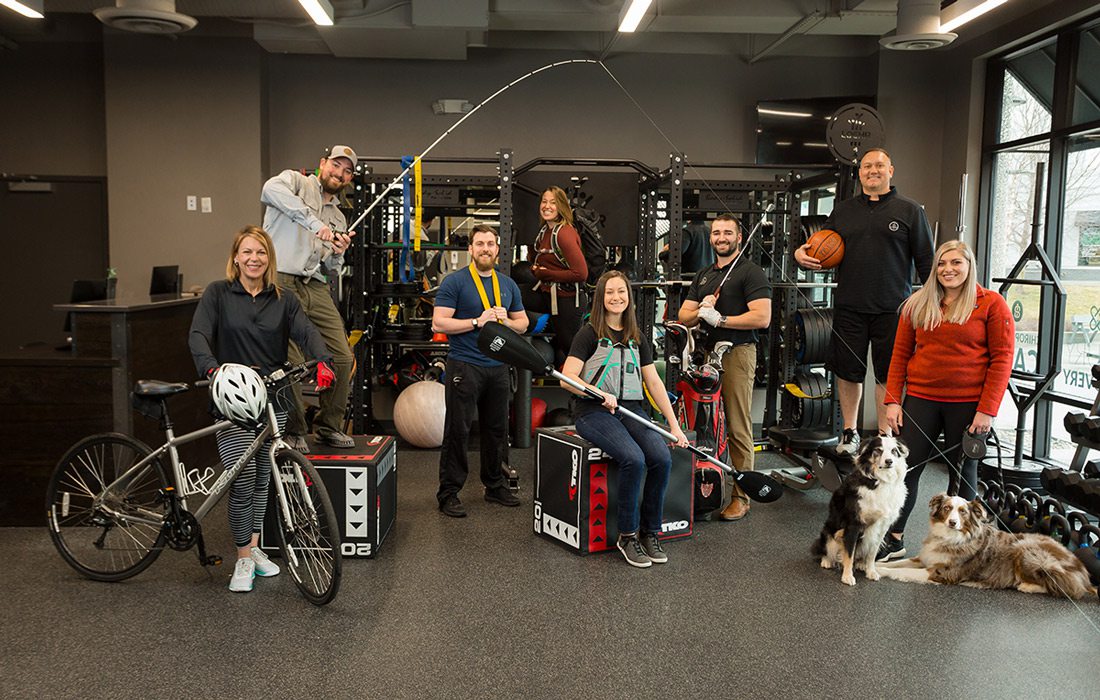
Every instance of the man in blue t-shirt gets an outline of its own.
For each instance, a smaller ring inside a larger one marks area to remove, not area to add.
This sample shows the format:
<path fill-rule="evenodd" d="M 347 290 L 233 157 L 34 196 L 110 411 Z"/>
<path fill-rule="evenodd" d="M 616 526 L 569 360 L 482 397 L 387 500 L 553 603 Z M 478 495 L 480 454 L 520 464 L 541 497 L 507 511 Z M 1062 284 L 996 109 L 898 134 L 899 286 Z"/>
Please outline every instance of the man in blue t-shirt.
<path fill-rule="evenodd" d="M 437 496 L 441 512 L 452 517 L 465 517 L 466 510 L 457 496 L 468 475 L 467 447 L 471 426 L 476 413 L 480 425 L 481 479 L 485 487 L 485 500 L 507 506 L 518 506 L 521 502 L 506 486 L 502 465 L 507 455 L 508 398 L 511 392 L 510 374 L 507 366 L 482 354 L 477 345 L 478 330 L 487 323 L 499 322 L 519 333 L 525 332 L 528 324 L 519 289 L 513 280 L 494 269 L 499 251 L 496 230 L 480 223 L 471 232 L 469 251 L 472 263 L 466 270 L 456 270 L 442 281 L 436 297 L 432 323 L 434 331 L 447 334 L 450 346 L 446 364 L 445 385 L 446 417 L 440 459 L 440 484 Z"/>

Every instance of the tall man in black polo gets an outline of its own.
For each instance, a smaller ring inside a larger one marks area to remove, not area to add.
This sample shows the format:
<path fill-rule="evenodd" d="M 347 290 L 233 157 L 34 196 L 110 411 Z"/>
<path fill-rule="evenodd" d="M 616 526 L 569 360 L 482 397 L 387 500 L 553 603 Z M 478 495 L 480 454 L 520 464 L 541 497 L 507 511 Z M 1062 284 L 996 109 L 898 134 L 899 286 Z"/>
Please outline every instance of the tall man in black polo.
<path fill-rule="evenodd" d="M 751 412 L 752 392 L 756 369 L 757 330 L 769 327 L 771 316 L 771 286 L 762 269 L 757 265 L 739 257 L 742 250 L 742 232 L 738 221 L 731 215 L 720 215 L 710 224 L 710 243 L 717 261 L 698 272 L 679 311 L 679 321 L 691 327 L 702 321 L 713 327 L 709 334 L 711 344 L 727 340 L 734 345 L 723 357 L 722 394 L 730 447 L 731 462 L 737 470 L 748 471 L 753 470 L 754 452 Z M 740 520 L 749 512 L 749 499 L 735 483 L 731 503 L 718 515 L 722 520 Z M 723 284 L 727 271 L 730 275 Z"/>
<path fill-rule="evenodd" d="M 875 400 L 879 433 L 889 432 L 884 405 L 885 387 L 898 321 L 898 308 L 911 293 L 911 280 L 914 263 L 920 280 L 927 280 L 933 265 L 932 233 L 921 204 L 898 194 L 890 182 L 895 171 L 889 155 L 883 148 L 871 148 L 861 157 L 859 174 L 863 194 L 837 203 L 823 226 L 840 234 L 845 244 L 844 258 L 837 269 L 831 352 L 827 368 L 835 374 L 844 430 L 837 451 L 852 454 L 856 452 L 860 441 L 857 425 L 869 344 L 876 379 Z M 820 269 L 820 261 L 807 255 L 808 244 L 794 250 L 796 263 L 807 269 Z"/>
<path fill-rule="evenodd" d="M 506 486 L 502 465 L 507 457 L 508 397 L 512 394 L 508 366 L 482 354 L 477 346 L 478 330 L 487 323 L 501 323 L 519 333 L 525 332 L 528 324 L 519 289 L 513 280 L 494 269 L 499 251 L 496 231 L 486 225 L 477 225 L 472 229 L 469 248 L 472 264 L 465 270 L 456 270 L 444 279 L 437 293 L 433 315 L 433 330 L 447 334 L 450 345 L 445 372 L 446 416 L 440 458 L 440 484 L 437 496 L 441 512 L 452 517 L 464 517 L 467 513 L 458 496 L 468 474 L 467 448 L 471 425 L 476 414 L 480 424 L 481 480 L 485 488 L 485 500 L 507 506 L 518 506 L 521 502 Z"/>

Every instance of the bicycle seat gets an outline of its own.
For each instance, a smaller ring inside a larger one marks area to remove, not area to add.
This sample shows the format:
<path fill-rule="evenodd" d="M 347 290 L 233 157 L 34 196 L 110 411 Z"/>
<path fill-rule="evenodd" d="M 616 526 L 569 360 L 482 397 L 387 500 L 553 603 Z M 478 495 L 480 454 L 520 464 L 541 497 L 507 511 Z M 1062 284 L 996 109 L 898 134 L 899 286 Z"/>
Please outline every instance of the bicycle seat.
<path fill-rule="evenodd" d="M 157 380 L 138 380 L 135 385 L 133 393 L 138 396 L 155 397 L 165 397 L 184 392 L 189 390 L 189 385 L 185 383 L 174 383 Z"/>

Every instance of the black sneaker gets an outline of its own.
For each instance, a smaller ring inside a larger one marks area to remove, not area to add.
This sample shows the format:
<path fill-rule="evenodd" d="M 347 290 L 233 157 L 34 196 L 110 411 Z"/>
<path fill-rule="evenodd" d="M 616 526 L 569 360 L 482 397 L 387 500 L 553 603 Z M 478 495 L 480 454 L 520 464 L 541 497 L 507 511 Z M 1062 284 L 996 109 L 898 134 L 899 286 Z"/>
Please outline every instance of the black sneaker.
<path fill-rule="evenodd" d="M 440 503 L 439 509 L 443 514 L 456 518 L 466 517 L 467 513 L 458 496 L 453 494 L 445 497 Z"/>
<path fill-rule="evenodd" d="M 618 550 L 622 553 L 628 564 L 635 567 L 642 568 L 647 568 L 652 566 L 652 561 L 647 555 L 640 542 L 636 534 L 627 536 L 619 535 L 616 546 Z"/>
<path fill-rule="evenodd" d="M 485 500 L 505 506 L 510 507 L 515 507 L 521 504 L 520 499 L 512 493 L 512 491 L 505 486 L 502 486 L 485 490 Z"/>
<path fill-rule="evenodd" d="M 901 559 L 905 557 L 906 551 L 903 538 L 897 539 L 888 533 L 880 547 L 875 561 L 882 562 Z"/>
<path fill-rule="evenodd" d="M 654 563 L 666 563 L 668 558 L 660 543 L 658 536 L 654 533 L 647 533 L 643 532 L 641 536 L 641 545 L 647 557 Z"/>
<path fill-rule="evenodd" d="M 860 443 L 860 436 L 857 430 L 851 429 L 845 429 L 836 449 L 837 454 L 853 455 L 858 451 Z"/>

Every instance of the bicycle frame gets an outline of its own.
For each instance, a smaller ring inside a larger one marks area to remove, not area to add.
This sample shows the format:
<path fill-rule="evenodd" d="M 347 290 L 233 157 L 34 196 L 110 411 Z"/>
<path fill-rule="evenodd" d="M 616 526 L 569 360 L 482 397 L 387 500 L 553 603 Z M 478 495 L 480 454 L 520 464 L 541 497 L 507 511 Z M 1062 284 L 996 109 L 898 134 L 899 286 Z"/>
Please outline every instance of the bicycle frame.
<path fill-rule="evenodd" d="M 121 522 L 136 522 L 156 526 L 161 526 L 166 518 L 162 515 L 150 512 L 147 517 L 136 517 L 131 513 L 121 512 L 111 507 L 105 498 L 126 481 L 142 476 L 155 460 L 166 454 L 172 466 L 172 481 L 177 491 L 179 504 L 186 511 L 186 496 L 201 492 L 197 490 L 188 492 L 182 463 L 179 459 L 177 447 L 210 436 L 235 425 L 230 421 L 221 421 L 213 425 L 179 436 L 175 436 L 170 424 L 165 430 L 167 441 L 106 486 L 98 495 L 93 505 L 109 513 Z M 207 498 L 193 515 L 199 522 L 218 503 L 243 468 L 256 454 L 268 438 L 272 438 L 269 455 L 278 501 L 285 523 L 292 523 L 283 480 L 278 473 L 275 457 L 279 450 L 290 448 L 282 438 L 273 404 L 269 401 L 267 405 L 267 425 L 257 436 L 243 455 L 232 467 L 226 469 L 209 490 Z M 313 508 L 304 481 L 299 472 L 298 481 L 311 512 Z"/>

